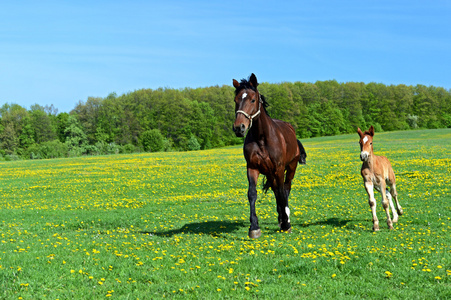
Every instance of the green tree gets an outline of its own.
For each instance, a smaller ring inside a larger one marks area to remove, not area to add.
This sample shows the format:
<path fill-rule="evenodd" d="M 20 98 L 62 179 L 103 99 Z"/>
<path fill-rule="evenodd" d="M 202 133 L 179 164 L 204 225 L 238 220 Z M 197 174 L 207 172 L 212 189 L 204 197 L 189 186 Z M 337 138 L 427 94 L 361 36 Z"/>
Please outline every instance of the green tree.
<path fill-rule="evenodd" d="M 65 112 L 58 114 L 55 119 L 56 126 L 56 135 L 59 140 L 59 141 L 64 143 L 66 140 L 66 135 L 65 131 L 68 126 L 68 124 L 69 114 Z"/>
<path fill-rule="evenodd" d="M 5 152 L 5 154 L 11 155 L 16 153 L 19 143 L 18 137 L 16 132 L 14 128 L 14 124 L 12 122 L 8 122 L 10 123 L 7 123 L 1 135 L 0 136 L 1 141 L 0 145 L 1 149 Z"/>
<path fill-rule="evenodd" d="M 193 151 L 200 150 L 201 146 L 198 141 L 196 137 L 193 135 L 192 134 L 188 142 L 188 150 Z"/>
<path fill-rule="evenodd" d="M 35 144 L 35 138 L 34 140 L 35 134 L 35 130 L 29 116 L 26 116 L 23 121 L 22 131 L 19 137 L 19 142 L 20 148 L 25 149 L 26 149 Z"/>
<path fill-rule="evenodd" d="M 159 129 L 154 129 L 150 130 L 144 131 L 141 137 L 141 142 L 145 151 L 150 152 L 158 152 L 163 150 L 164 146 L 164 138 L 161 133 Z"/>
<path fill-rule="evenodd" d="M 30 123 L 33 128 L 34 132 L 34 141 L 39 144 L 45 142 L 53 140 L 57 137 L 55 128 L 52 125 L 51 119 L 50 119 L 49 115 L 45 112 L 45 108 L 37 104 L 36 104 L 31 107 L 29 114 Z"/>
<path fill-rule="evenodd" d="M 65 143 L 68 149 L 70 156 L 79 156 L 86 153 L 86 150 L 88 143 L 87 137 L 78 120 L 75 115 L 70 115 L 68 119 L 68 127 L 65 129 L 66 139 Z"/>

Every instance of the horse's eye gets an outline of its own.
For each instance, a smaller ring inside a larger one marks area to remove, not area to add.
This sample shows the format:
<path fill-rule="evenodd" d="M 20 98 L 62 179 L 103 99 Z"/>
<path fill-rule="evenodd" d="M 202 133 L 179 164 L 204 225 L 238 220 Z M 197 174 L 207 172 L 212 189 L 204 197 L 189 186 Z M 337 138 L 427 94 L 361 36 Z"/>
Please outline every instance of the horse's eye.
<path fill-rule="evenodd" d="M 253 98 L 251 102 L 253 103 L 257 100 L 254 99 Z"/>

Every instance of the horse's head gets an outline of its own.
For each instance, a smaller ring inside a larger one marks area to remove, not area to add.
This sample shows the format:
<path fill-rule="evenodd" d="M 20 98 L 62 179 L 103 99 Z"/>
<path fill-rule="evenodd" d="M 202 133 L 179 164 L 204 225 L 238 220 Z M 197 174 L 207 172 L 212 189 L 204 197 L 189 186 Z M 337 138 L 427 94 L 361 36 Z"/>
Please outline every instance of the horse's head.
<path fill-rule="evenodd" d="M 252 73 L 248 81 L 244 79 L 239 82 L 233 78 L 233 85 L 235 88 L 235 110 L 236 116 L 235 121 L 233 125 L 233 129 L 237 137 L 244 137 L 246 131 L 251 128 L 254 117 L 255 118 L 260 114 L 263 101 L 257 89 L 258 84 L 256 76 Z"/>
<path fill-rule="evenodd" d="M 361 151 L 360 155 L 360 159 L 363 161 L 367 161 L 369 157 L 373 152 L 373 142 L 374 130 L 373 126 L 369 126 L 371 127 L 363 133 L 359 127 L 357 130 L 358 135 L 359 134 L 360 138 L 359 142 Z"/>

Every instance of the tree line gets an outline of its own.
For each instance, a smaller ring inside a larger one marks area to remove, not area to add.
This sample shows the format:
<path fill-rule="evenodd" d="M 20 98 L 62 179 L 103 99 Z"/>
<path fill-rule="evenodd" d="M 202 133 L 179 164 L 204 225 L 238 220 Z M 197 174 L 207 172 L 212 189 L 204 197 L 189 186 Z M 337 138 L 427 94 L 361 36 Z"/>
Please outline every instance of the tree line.
<path fill-rule="evenodd" d="M 114 92 L 104 98 L 92 97 L 78 103 L 72 111 L 60 113 L 54 106 L 43 106 L 36 104 L 27 109 L 17 104 L 4 104 L 0 109 L 0 160 L 49 158 L 137 152 L 176 151 L 207 149 L 242 143 L 242 139 L 235 137 L 231 129 L 234 119 L 234 89 L 230 86 L 212 86 L 214 87 L 177 89 L 165 88 L 139 90 L 118 96 Z M 260 94 L 265 95 L 270 105 L 267 109 L 270 116 L 291 123 L 295 128 L 299 138 L 335 135 L 355 132 L 357 126 L 365 128 L 372 124 L 378 132 L 422 128 L 451 128 L 451 91 L 440 87 L 418 85 L 414 86 L 373 83 L 368 84 L 355 82 L 340 83 L 334 80 L 313 83 L 287 82 L 277 84 L 263 83 L 259 85 Z"/>

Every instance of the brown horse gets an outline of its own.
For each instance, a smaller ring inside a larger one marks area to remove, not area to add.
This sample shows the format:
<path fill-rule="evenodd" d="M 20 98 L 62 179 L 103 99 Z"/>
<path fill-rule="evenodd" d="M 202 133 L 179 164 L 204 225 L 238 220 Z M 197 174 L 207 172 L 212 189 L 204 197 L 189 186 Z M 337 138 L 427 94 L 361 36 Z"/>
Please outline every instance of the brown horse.
<path fill-rule="evenodd" d="M 358 127 L 357 131 L 360 137 L 360 148 L 361 150 L 360 157 L 363 162 L 361 169 L 361 174 L 363 178 L 365 187 L 369 197 L 369 204 L 372 210 L 373 224 L 373 231 L 379 231 L 379 222 L 376 213 L 376 202 L 374 195 L 373 187 L 382 194 L 382 205 L 386 213 L 388 228 L 393 230 L 393 223 L 398 221 L 398 214 L 402 216 L 403 212 L 398 200 L 396 188 L 395 175 L 390 163 L 386 157 L 373 155 L 373 143 L 374 129 L 372 125 L 367 131 L 363 132 Z M 393 222 L 390 217 L 389 206 L 390 205 L 393 215 Z M 392 199 L 394 197 L 397 206 L 395 211 Z M 390 192 L 386 187 L 390 187 Z"/>
<path fill-rule="evenodd" d="M 267 102 L 257 89 L 258 83 L 255 75 L 251 74 L 249 80 L 242 79 L 240 83 L 234 79 L 232 84 L 235 88 L 235 108 L 236 118 L 233 126 L 236 136 L 244 137 L 247 132 L 244 144 L 244 154 L 247 164 L 247 176 L 249 184 L 248 197 L 250 208 L 250 221 L 249 238 L 259 238 L 261 234 L 255 209 L 255 205 L 257 198 L 257 192 L 256 187 L 259 175 L 262 174 L 266 176 L 265 190 L 271 187 L 276 197 L 279 227 L 282 231 L 291 232 L 290 213 L 288 202 L 292 180 L 295 174 L 298 162 L 305 164 L 306 154 L 302 145 L 296 138 L 295 131 L 291 125 L 282 121 L 270 118 L 266 110 Z"/>

